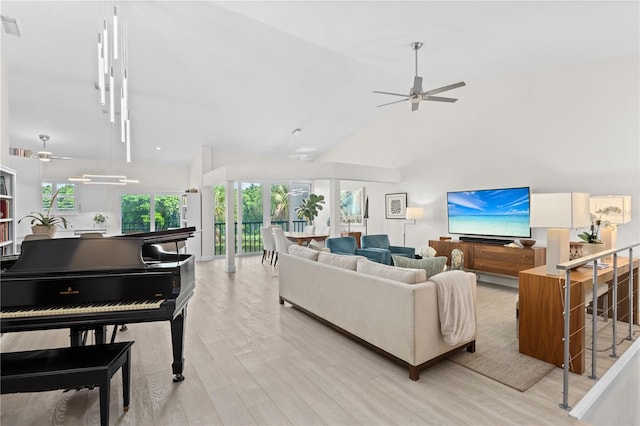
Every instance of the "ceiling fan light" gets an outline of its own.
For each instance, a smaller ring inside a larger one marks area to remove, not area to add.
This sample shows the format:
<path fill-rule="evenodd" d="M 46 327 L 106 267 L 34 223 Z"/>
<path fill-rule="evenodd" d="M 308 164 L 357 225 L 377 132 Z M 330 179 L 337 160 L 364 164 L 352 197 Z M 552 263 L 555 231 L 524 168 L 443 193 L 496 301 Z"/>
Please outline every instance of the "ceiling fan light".
<path fill-rule="evenodd" d="M 52 154 L 51 152 L 43 151 L 39 151 L 38 153 L 38 157 L 41 161 L 46 162 L 52 161 L 51 160 L 51 158 L 50 158 Z"/>

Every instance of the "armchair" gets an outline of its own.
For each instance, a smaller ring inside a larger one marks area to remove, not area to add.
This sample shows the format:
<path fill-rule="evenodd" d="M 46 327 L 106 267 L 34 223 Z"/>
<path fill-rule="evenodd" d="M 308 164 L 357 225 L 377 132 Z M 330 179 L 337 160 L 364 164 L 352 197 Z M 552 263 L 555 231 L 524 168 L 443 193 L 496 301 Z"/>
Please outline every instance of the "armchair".
<path fill-rule="evenodd" d="M 363 256 L 372 261 L 384 264 L 390 264 L 390 252 L 386 250 L 374 249 L 376 248 L 368 249 L 358 249 L 355 238 L 351 236 L 346 236 L 344 237 L 328 238 L 326 241 L 326 247 L 329 248 L 332 253 L 346 255 L 358 255 Z"/>
<path fill-rule="evenodd" d="M 386 250 L 389 252 L 387 264 L 392 264 L 391 255 L 401 256 L 409 258 L 415 258 L 415 248 L 411 247 L 395 246 L 390 245 L 388 235 L 384 234 L 377 235 L 366 235 L 361 237 L 362 249 L 377 249 Z"/>

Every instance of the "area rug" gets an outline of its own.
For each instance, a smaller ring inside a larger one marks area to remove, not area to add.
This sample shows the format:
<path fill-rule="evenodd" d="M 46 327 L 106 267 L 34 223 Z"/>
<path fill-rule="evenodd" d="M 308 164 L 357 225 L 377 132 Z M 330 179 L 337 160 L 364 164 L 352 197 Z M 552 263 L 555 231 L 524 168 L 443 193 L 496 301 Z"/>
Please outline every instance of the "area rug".
<path fill-rule="evenodd" d="M 478 335 L 476 342 L 476 353 L 461 351 L 450 357 L 451 361 L 517 390 L 523 392 L 541 379 L 556 367 L 546 362 L 519 353 L 516 331 L 515 301 L 517 294 L 517 289 L 510 288 L 488 284 L 478 283 L 477 297 Z"/>

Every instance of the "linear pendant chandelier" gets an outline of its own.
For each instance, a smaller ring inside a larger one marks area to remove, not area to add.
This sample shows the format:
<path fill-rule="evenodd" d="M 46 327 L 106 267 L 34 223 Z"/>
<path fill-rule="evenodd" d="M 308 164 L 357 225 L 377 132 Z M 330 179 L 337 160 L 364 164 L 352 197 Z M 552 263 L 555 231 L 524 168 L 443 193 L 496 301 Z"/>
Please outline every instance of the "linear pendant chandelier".
<path fill-rule="evenodd" d="M 131 163 L 131 143 L 129 99 L 128 88 L 128 57 L 126 24 L 119 19 L 117 7 L 114 3 L 112 17 L 103 17 L 101 28 L 98 33 L 98 88 L 100 92 L 100 105 L 108 109 L 110 123 L 116 125 L 116 106 L 115 93 L 119 92 L 120 116 L 120 141 L 125 144 L 126 162 Z M 108 93 L 108 104 L 107 101 L 107 91 Z"/>
<path fill-rule="evenodd" d="M 80 177 L 70 177 L 66 178 L 70 181 L 81 182 L 85 184 L 104 185 L 125 185 L 128 183 L 139 183 L 139 180 L 133 179 L 129 179 L 123 175 L 113 175 L 91 174 L 84 174 Z"/>

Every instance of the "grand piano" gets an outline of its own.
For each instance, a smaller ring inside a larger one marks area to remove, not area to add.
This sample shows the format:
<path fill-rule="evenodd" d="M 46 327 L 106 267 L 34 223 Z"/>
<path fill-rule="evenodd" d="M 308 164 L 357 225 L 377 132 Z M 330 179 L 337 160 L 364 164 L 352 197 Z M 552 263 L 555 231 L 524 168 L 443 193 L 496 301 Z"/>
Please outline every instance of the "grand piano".
<path fill-rule="evenodd" d="M 187 305 L 195 290 L 195 264 L 193 255 L 182 253 L 178 249 L 179 243 L 192 236 L 196 228 L 190 227 L 165 231 L 131 234 L 121 236 L 93 238 L 89 235 L 78 238 L 23 240 L 20 256 L 3 258 L 0 268 L 0 333 L 63 328 L 70 328 L 70 342 L 72 346 L 83 344 L 82 335 L 95 329 L 97 343 L 105 343 L 106 325 L 119 326 L 143 322 L 170 321 L 173 356 L 172 370 L 175 382 L 184 380 L 183 371 L 184 330 Z"/>

